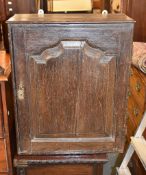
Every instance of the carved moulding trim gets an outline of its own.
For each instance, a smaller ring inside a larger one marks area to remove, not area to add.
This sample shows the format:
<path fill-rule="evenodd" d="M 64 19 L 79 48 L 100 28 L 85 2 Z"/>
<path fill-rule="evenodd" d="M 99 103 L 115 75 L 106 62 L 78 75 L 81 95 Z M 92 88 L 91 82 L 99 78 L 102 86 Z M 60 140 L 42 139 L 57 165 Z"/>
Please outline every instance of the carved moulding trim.
<path fill-rule="evenodd" d="M 62 41 L 61 41 L 54 46 L 53 46 L 50 48 L 48 48 L 45 50 L 39 55 L 35 55 L 31 56 L 36 62 L 38 64 L 47 64 L 47 61 L 51 59 L 61 57 L 59 56 L 63 55 L 64 51 L 68 49 L 77 49 L 82 50 L 84 54 L 91 58 L 98 59 L 100 60 L 100 63 L 106 63 L 110 62 L 113 57 L 113 54 L 109 54 L 104 51 L 103 51 L 99 48 L 92 47 L 87 41 L 83 41 L 66 40 Z M 102 58 L 101 60 L 98 58 Z"/>

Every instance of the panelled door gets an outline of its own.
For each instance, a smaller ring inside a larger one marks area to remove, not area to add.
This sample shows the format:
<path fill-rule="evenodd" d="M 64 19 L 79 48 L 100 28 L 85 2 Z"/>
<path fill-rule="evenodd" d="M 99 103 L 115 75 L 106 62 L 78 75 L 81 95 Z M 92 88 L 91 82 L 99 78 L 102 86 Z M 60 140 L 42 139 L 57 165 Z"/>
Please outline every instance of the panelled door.
<path fill-rule="evenodd" d="M 88 26 L 76 25 L 71 26 L 65 25 L 29 25 L 24 24 L 24 27 L 17 25 L 12 28 L 13 36 L 14 54 L 13 65 L 15 70 L 14 74 L 16 102 L 17 122 L 18 150 L 20 154 L 54 154 L 83 153 L 89 153 L 106 152 L 114 150 L 120 150 L 125 129 L 123 127 L 125 120 L 125 111 L 121 111 L 126 107 L 126 97 L 127 87 L 125 84 L 128 79 L 127 71 L 128 67 L 127 61 L 128 49 L 131 50 L 130 45 L 127 45 L 127 52 L 123 53 L 120 51 L 124 43 L 123 36 L 129 37 L 124 31 L 120 25 L 113 24 L 108 26 L 103 24 L 97 25 L 86 25 Z M 20 44 L 19 38 L 22 39 Z M 129 31 L 133 28 L 128 28 Z M 119 89 L 120 86 L 123 90 Z"/>

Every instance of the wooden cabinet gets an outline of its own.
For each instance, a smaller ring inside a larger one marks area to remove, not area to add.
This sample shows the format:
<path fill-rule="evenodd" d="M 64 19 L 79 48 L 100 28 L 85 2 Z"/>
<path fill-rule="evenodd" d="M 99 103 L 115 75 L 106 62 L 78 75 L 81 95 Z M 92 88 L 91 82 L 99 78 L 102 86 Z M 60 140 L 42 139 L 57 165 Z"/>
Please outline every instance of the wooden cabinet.
<path fill-rule="evenodd" d="M 53 156 L 55 155 L 45 156 L 16 156 L 14 160 L 14 166 L 18 167 L 17 168 L 17 174 L 20 175 L 30 175 L 34 174 L 38 175 L 42 174 L 49 175 L 55 174 L 56 175 L 69 175 L 67 174 L 76 175 L 83 175 L 81 174 L 88 175 L 101 175 L 103 170 L 103 165 L 106 161 L 107 163 L 107 156 L 104 154 L 100 154 L 96 155 L 59 155 Z"/>
<path fill-rule="evenodd" d="M 9 52 L 8 34 L 8 32 L 7 25 L 5 21 L 10 17 L 17 13 L 17 14 L 20 13 L 35 13 L 37 12 L 37 8 L 36 5 L 35 0 L 0 0 L 0 22 L 2 25 L 2 31 L 4 43 L 5 50 L 8 52 Z M 1 31 L 0 34 L 1 36 Z"/>
<path fill-rule="evenodd" d="M 133 66 L 132 66 L 131 70 L 130 83 L 130 89 L 128 105 L 128 116 L 127 135 L 127 145 L 128 145 L 130 141 L 130 137 L 133 136 L 136 131 L 137 128 L 140 123 L 144 113 L 146 109 L 146 75 L 139 70 Z M 145 172 L 144 168 L 139 159 L 137 155 L 135 155 L 132 157 L 131 164 L 132 168 L 131 169 L 132 174 L 135 175 L 139 174 L 140 175 L 144 175 L 145 173 Z M 144 133 L 144 137 L 146 137 L 146 130 Z"/>
<path fill-rule="evenodd" d="M 15 113 L 17 129 L 17 146 L 19 155 L 41 155 L 88 154 L 104 153 L 117 151 L 122 152 L 123 150 L 126 127 L 126 116 L 127 96 L 129 73 L 129 68 L 131 57 L 132 41 L 133 21 L 129 18 L 123 15 L 110 15 L 103 17 L 100 15 L 91 15 L 87 14 L 77 15 L 59 15 L 45 15 L 43 18 L 36 15 L 16 15 L 8 21 L 11 41 L 13 62 L 13 80 L 15 99 Z"/>
<path fill-rule="evenodd" d="M 7 107 L 6 100 L 6 86 L 10 72 L 10 59 L 8 55 L 6 55 L 4 51 L 0 51 L 0 175 L 12 175 L 12 165 L 11 150 L 9 132 L 9 123 Z"/>
<path fill-rule="evenodd" d="M 146 108 L 146 78 L 144 74 L 139 70 L 133 66 L 132 67 L 131 71 L 130 86 L 130 93 L 128 106 L 129 118 L 132 122 L 133 120 L 133 128 L 135 125 L 135 129 L 139 124 L 144 113 Z"/>

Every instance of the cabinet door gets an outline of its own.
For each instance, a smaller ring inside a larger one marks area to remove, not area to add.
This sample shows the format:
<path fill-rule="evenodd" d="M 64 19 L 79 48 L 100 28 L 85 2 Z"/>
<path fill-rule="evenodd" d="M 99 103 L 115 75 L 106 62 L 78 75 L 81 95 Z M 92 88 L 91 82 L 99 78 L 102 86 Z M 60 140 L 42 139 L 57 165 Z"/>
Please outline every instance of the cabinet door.
<path fill-rule="evenodd" d="M 120 150 L 122 146 L 122 140 L 124 136 L 125 128 L 125 116 L 126 98 L 129 62 L 128 64 L 129 52 L 128 50 L 124 53 L 120 51 L 125 44 L 122 38 L 126 36 L 129 40 L 131 36 L 125 31 L 120 32 L 121 28 L 119 25 L 107 27 L 106 25 L 98 25 L 85 27 L 53 26 L 33 25 L 23 28 L 18 26 L 13 28 L 14 59 L 15 77 L 14 83 L 16 91 L 16 101 L 18 141 L 18 149 L 20 154 L 58 154 L 81 153 L 92 153 L 112 151 L 116 149 Z M 130 44 L 127 44 L 127 49 L 131 50 Z M 117 33 L 114 31 L 116 26 Z M 127 31 L 133 29 L 130 27 Z M 122 59 L 120 56 L 123 54 Z M 20 38 L 22 42 L 19 42 Z"/>
<path fill-rule="evenodd" d="M 32 133 L 32 145 L 33 149 L 39 149 L 34 146 L 40 142 L 40 141 L 47 142 L 46 148 L 55 149 L 61 148 L 66 150 L 66 146 L 63 147 L 62 142 L 75 142 L 77 145 L 86 142 L 87 146 L 91 142 L 96 142 L 101 139 L 105 141 L 112 141 L 111 137 L 114 126 L 113 125 L 113 103 L 116 64 L 116 60 L 114 56 L 107 56 L 102 52 L 100 50 L 91 48 L 86 42 L 78 41 L 62 41 L 56 47 L 44 51 L 41 55 L 29 57 L 28 69 L 29 75 L 28 79 L 31 84 L 29 91 L 31 95 L 29 110 L 31 114 L 33 124 Z M 57 141 L 57 146 L 50 144 Z M 70 143 L 65 144 L 69 146 Z"/>

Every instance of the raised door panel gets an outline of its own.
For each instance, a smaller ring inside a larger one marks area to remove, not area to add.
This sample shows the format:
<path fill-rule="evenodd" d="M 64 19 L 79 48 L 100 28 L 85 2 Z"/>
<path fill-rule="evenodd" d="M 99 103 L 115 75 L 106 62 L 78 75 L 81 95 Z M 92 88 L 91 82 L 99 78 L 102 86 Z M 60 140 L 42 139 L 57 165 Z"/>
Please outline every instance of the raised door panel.
<path fill-rule="evenodd" d="M 113 132 L 115 127 L 113 124 L 114 90 L 116 66 L 116 61 L 115 56 L 107 55 L 103 52 L 101 50 L 90 47 L 85 41 L 61 41 L 57 46 L 43 51 L 41 55 L 30 56 L 28 63 L 27 70 L 29 73 L 29 83 L 30 87 L 28 87 L 30 93 L 29 104 L 29 112 L 31 119 L 31 143 L 32 147 L 37 143 L 38 151 L 43 147 L 45 151 L 49 151 L 46 142 L 51 143 L 58 141 L 61 149 L 60 152 L 67 152 L 66 147 L 61 146 L 62 142 L 71 142 L 65 144 L 70 146 L 72 142 L 80 143 L 85 142 L 96 142 L 101 139 L 104 141 L 110 141 L 114 140 Z M 59 145 L 54 144 L 52 148 L 55 152 Z M 90 146 L 86 145 L 86 149 Z"/>
<path fill-rule="evenodd" d="M 14 54 L 13 65 L 15 70 L 14 75 L 15 97 L 16 109 L 18 148 L 19 154 L 46 154 L 91 153 L 104 152 L 122 149 L 123 145 L 122 141 L 125 131 L 125 117 L 126 99 L 129 61 L 131 50 L 131 44 L 127 41 L 132 41 L 130 33 L 132 25 L 125 30 L 126 25 L 122 24 L 114 25 L 87 25 L 87 27 L 80 25 L 73 26 L 63 25 L 40 25 L 27 25 L 23 28 L 19 25 L 12 27 L 13 36 Z M 22 42 L 20 43 L 20 37 Z"/>
<path fill-rule="evenodd" d="M 31 98 L 30 96 L 29 107 L 30 115 L 32 118 L 32 138 L 64 138 L 79 138 L 86 137 L 85 141 L 89 138 L 106 137 L 111 137 L 114 128 L 113 123 L 113 107 L 114 103 L 113 99 L 114 93 L 115 76 L 116 66 L 116 60 L 114 56 L 106 56 L 103 52 L 98 49 L 91 48 L 85 41 L 62 41 L 59 45 L 54 48 L 46 50 L 39 56 L 33 56 L 29 60 L 28 66 L 30 90 Z"/>

